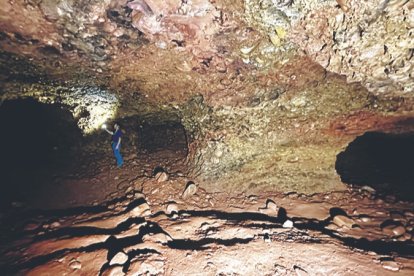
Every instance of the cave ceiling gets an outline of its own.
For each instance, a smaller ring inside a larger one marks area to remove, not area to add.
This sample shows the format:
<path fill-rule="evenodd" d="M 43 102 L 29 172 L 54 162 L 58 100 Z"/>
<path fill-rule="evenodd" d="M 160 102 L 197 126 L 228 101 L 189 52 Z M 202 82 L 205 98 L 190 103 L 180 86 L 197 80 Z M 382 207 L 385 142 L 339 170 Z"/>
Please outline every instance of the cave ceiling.
<path fill-rule="evenodd" d="M 411 262 L 404 272 L 412 269 L 412 244 L 402 246 L 404 241 L 414 240 L 412 203 L 397 201 L 398 196 L 407 192 L 397 187 L 406 180 L 411 190 L 412 147 L 401 147 L 407 158 L 397 157 L 392 147 L 402 142 L 412 143 L 414 126 L 414 0 L 0 0 L 0 106 L 19 106 L 1 118 L 10 125 L 14 124 L 13 116 L 24 118 L 17 125 L 20 129 L 42 123 L 42 116 L 56 116 L 56 124 L 51 130 L 55 136 L 70 136 L 64 126 L 72 126 L 79 140 L 79 146 L 65 145 L 71 150 L 64 164 L 73 164 L 76 173 L 60 177 L 44 166 L 54 183 L 43 181 L 39 190 L 32 180 L 23 183 L 32 187 L 25 192 L 34 204 L 60 207 L 99 205 L 77 210 L 83 214 L 65 215 L 62 219 L 40 216 L 24 227 L 25 233 L 37 235 L 28 249 L 12 246 L 10 257 L 24 258 L 23 264 L 53 261 L 52 265 L 61 274 L 60 266 L 81 268 L 80 262 L 56 254 L 76 254 L 80 251 L 99 249 L 103 259 L 91 263 L 102 264 L 101 273 L 107 267 L 105 246 L 111 244 L 107 234 L 97 235 L 95 231 L 112 232 L 119 240 L 158 236 L 135 223 L 126 226 L 127 218 L 138 219 L 147 225 L 173 234 L 175 240 L 154 238 L 155 249 L 168 254 L 172 262 L 181 257 L 175 246 L 200 244 L 199 251 L 240 238 L 264 236 L 265 243 L 280 236 L 280 232 L 267 239 L 269 228 L 285 228 L 277 219 L 288 214 L 297 229 L 319 231 L 322 238 L 314 244 L 336 237 L 330 229 L 348 229 L 348 234 L 332 241 L 331 246 L 345 241 L 346 254 L 334 248 L 324 255 L 314 251 L 304 255 L 308 264 L 325 271 L 325 256 L 355 254 L 370 236 L 373 240 L 357 258 L 373 266 L 380 264 L 393 273 L 404 265 L 386 266 L 380 246 L 396 249 Z M 122 125 L 125 165 L 121 170 L 111 165 L 112 152 L 102 127 L 106 122 L 111 130 L 115 120 Z M 394 183 L 357 182 L 360 171 L 387 172 L 394 163 L 405 170 L 406 176 L 393 178 Z M 169 151 L 165 146 L 151 152 L 144 144 L 166 144 L 168 130 L 180 129 L 179 149 Z M 24 112 L 24 100 L 41 105 L 52 104 L 53 113 L 39 114 Z M 334 258 L 333 268 L 340 262 L 342 270 L 355 267 L 355 273 L 369 275 L 360 266 Z M 329 212 L 336 209 L 352 216 L 362 227 L 335 218 L 344 216 Z M 67 236 L 65 230 L 80 227 L 94 230 L 78 236 Z M 394 154 L 386 155 L 366 154 L 383 165 L 364 168 L 372 161 L 364 153 L 381 153 L 382 147 Z M 394 138 L 395 144 L 375 147 L 378 137 Z M 217 222 L 196 213 L 211 209 L 217 212 Z M 294 261 L 302 247 L 295 247 L 291 256 L 278 258 Z M 23 142 L 40 133 L 22 132 Z M 306 245 L 309 236 L 300 235 L 296 243 Z M 230 227 L 236 213 L 244 219 Z M 87 255 L 82 264 L 95 260 L 97 255 Z M 175 228 L 183 219 L 189 223 L 182 229 Z M 294 273 L 297 263 L 289 263 L 289 274 Z M 238 252 L 248 257 L 257 251 L 251 250 Z M 38 189 L 43 196 L 32 196 L 32 189 Z M 371 259 L 374 248 L 378 249 L 378 259 Z M 167 221 L 165 209 L 173 220 L 171 226 Z M 127 236 L 126 231 L 135 231 L 138 236 Z M 61 233 L 70 242 L 61 244 Z M 263 252 L 263 244 L 258 243 L 257 252 Z M 411 221 L 404 229 L 400 221 Z M 272 263 L 272 274 L 280 266 Z M 307 255 L 324 257 L 315 261 Z M 388 199 L 382 195 L 395 190 Z M 346 175 L 350 167 L 357 173 Z M 225 234 L 214 234 L 221 227 Z M 35 117 L 24 123 L 26 115 Z M 46 265 L 35 272 L 51 268 Z M 132 263 L 130 257 L 124 270 Z M 129 248 L 128 254 L 138 250 Z"/>
<path fill-rule="evenodd" d="M 241 1 L 219 0 L 168 1 L 152 0 L 107 0 L 103 1 L 41 0 L 11 1 L 3 0 L 0 7 L 0 27 L 1 67 L 0 76 L 4 87 L 3 93 L 18 89 L 12 86 L 18 82 L 20 87 L 26 85 L 57 82 L 105 87 L 128 100 L 138 98 L 159 103 L 183 102 L 195 94 L 202 94 L 209 103 L 238 105 L 248 102 L 259 89 L 269 94 L 276 87 L 289 87 L 308 84 L 323 78 L 326 71 L 341 74 L 350 82 L 357 82 L 375 94 L 411 95 L 414 91 L 413 64 L 414 44 L 414 5 L 413 1 L 387 0 L 356 1 L 352 0 L 323 1 L 315 0 L 249 0 Z"/>

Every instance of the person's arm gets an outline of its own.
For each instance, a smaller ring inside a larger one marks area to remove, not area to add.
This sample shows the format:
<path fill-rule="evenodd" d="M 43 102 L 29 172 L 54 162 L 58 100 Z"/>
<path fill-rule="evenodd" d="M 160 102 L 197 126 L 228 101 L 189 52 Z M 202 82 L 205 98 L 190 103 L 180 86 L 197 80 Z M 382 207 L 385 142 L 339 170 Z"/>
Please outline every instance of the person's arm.
<path fill-rule="evenodd" d="M 117 151 L 118 150 L 121 143 L 121 137 L 119 137 L 118 142 L 116 146 Z"/>
<path fill-rule="evenodd" d="M 112 135 L 115 133 L 107 129 L 104 129 L 106 132 Z"/>

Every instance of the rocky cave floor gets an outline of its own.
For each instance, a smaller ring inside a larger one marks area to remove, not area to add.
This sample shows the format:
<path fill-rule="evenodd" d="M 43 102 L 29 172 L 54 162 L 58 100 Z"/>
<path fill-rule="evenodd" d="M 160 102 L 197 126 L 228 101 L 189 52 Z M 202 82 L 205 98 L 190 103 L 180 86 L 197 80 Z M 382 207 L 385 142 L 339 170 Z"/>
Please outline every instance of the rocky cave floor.
<path fill-rule="evenodd" d="M 414 215 L 412 202 L 400 201 L 394 197 L 377 195 L 368 187 L 311 195 L 269 192 L 251 193 L 247 190 L 238 193 L 222 191 L 213 193 L 185 175 L 185 155 L 165 150 L 157 152 L 125 155 L 126 163 L 122 169 L 115 168 L 111 155 L 99 160 L 95 165 L 99 168 L 93 176 L 80 172 L 57 178 L 56 183 L 47 185 L 42 191 L 48 191 L 31 202 L 14 202 L 12 208 L 1 213 L 1 272 L 5 275 L 296 275 L 391 275 L 397 272 L 402 275 L 412 275 L 414 271 Z"/>
<path fill-rule="evenodd" d="M 414 113 L 414 0 L 404 0 L 196 0 L 19 0 L 0 2 L 0 124 L 2 128 L 0 166 L 0 275 L 340 275 L 414 275 L 414 201 L 413 197 Z M 114 121 L 120 122 L 126 135 L 122 144 L 126 163 L 122 169 L 116 168 L 108 141 L 109 136 L 99 128 L 106 122 L 109 128 Z M 185 146 L 144 152 L 141 146 L 166 145 L 169 132 L 173 144 Z M 361 184 L 358 188 L 344 183 Z"/>

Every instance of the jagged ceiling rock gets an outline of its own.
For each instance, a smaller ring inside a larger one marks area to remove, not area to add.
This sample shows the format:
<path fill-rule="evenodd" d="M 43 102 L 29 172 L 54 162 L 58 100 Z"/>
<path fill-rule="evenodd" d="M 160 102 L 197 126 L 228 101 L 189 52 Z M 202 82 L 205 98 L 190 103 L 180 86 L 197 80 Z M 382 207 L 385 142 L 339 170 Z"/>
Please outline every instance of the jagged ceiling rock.
<path fill-rule="evenodd" d="M 119 104 L 117 97 L 109 91 L 100 87 L 84 85 L 86 86 L 71 85 L 67 83 L 63 87 L 56 84 L 50 87 L 49 93 L 45 93 L 45 86 L 41 86 L 37 92 L 37 94 L 31 95 L 41 102 L 52 104 L 56 103 L 68 109 L 76 120 L 79 127 L 86 135 L 101 128 L 102 124 L 107 121 L 115 118 Z M 34 89 L 30 89 L 30 93 L 34 93 Z"/>
<path fill-rule="evenodd" d="M 294 28 L 292 39 L 312 58 L 330 71 L 346 75 L 349 82 L 360 82 L 372 92 L 377 93 L 414 93 L 414 61 L 413 57 L 414 41 L 414 2 L 406 0 L 383 0 L 367 1 L 339 0 L 337 1 L 323 1 L 323 3 L 311 5 L 309 9 Z M 318 1 L 307 1 L 312 3 Z"/>
<path fill-rule="evenodd" d="M 241 70 L 237 60 L 232 57 L 231 40 L 238 35 L 231 33 L 238 27 L 233 21 L 241 10 L 241 6 L 233 11 L 233 4 L 213 4 L 205 0 L 188 2 L 174 1 L 81 1 L 21 1 L 4 3 L 0 9 L 2 34 L 1 47 L 3 51 L 14 53 L 37 65 L 45 71 L 49 79 L 81 79 L 109 86 L 121 93 L 131 93 L 139 91 L 145 97 L 166 102 L 177 100 L 204 89 L 206 84 L 210 82 L 211 88 L 205 89 L 212 94 L 216 87 L 231 83 L 224 73 L 229 73 L 228 66 L 234 63 L 232 71 Z M 7 79 L 10 73 L 2 71 L 3 78 Z M 22 66 L 19 71 L 24 71 Z"/>
<path fill-rule="evenodd" d="M 3 52 L 19 54 L 19 58 L 37 66 L 40 71 L 50 79 L 85 79 L 97 85 L 103 84 L 122 94 L 139 92 L 143 97 L 162 102 L 181 101 L 201 92 L 210 103 L 235 104 L 257 87 L 270 86 L 260 80 L 263 76 L 269 78 L 281 64 L 285 64 L 300 53 L 298 48 L 329 71 L 346 75 L 349 82 L 362 82 L 371 92 L 406 93 L 412 92 L 414 88 L 412 73 L 414 6 L 411 1 L 403 0 L 338 1 L 300 0 L 248 0 L 238 3 L 225 0 L 220 1 L 136 0 L 75 1 L 67 0 L 7 1 L 0 6 L 1 47 Z M 6 79 L 11 74 L 2 69 L 2 78 Z M 25 71 L 23 64 L 18 70 Z M 236 97 L 235 90 L 241 95 Z"/>
<path fill-rule="evenodd" d="M 356 136 L 368 130 L 396 129 L 391 125 L 382 124 L 382 119 L 396 122 L 412 115 L 413 75 L 413 1 L 347 0 L 249 0 L 241 1 L 219 0 L 168 1 L 154 0 L 113 0 L 97 1 L 48 0 L 26 1 L 6 1 L 0 6 L 1 88 L 2 98 L 32 96 L 44 102 L 56 101 L 70 108 L 85 132 L 95 130 L 103 119 L 113 116 L 121 118 L 140 115 L 155 121 L 168 120 L 169 116 L 182 122 L 194 142 L 190 148 L 192 158 L 200 162 L 193 167 L 206 179 L 233 179 L 226 172 L 239 172 L 233 186 L 243 183 L 259 186 L 277 182 L 279 186 L 306 192 L 331 189 L 340 182 L 334 169 L 336 154 Z M 257 170 L 257 166 L 269 168 L 270 172 Z M 291 173 L 300 165 L 302 173 Z M 346 80 L 330 72 L 346 76 Z M 318 152 L 325 153 L 315 159 Z"/>
<path fill-rule="evenodd" d="M 413 52 L 414 30 L 414 4 L 407 0 L 379 0 L 365 1 L 341 0 L 321 1 L 317 0 L 281 1 L 263 1 L 245 0 L 249 22 L 268 34 L 273 44 L 287 48 L 292 42 L 309 56 L 329 71 L 346 75 L 349 82 L 360 82 L 373 93 L 412 93 L 414 89 L 414 78 L 412 74 L 414 70 Z M 283 42 L 287 34 L 287 43 Z"/>

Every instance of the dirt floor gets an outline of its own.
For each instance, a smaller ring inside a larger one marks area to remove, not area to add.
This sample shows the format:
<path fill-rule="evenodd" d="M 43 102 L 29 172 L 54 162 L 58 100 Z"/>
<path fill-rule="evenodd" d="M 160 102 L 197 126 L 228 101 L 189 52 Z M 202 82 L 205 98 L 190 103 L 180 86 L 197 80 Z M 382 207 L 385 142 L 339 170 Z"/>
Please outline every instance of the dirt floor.
<path fill-rule="evenodd" d="M 395 275 L 414 275 L 414 203 L 398 201 L 394 196 L 379 197 L 369 187 L 312 195 L 273 192 L 249 193 L 211 192 L 185 175 L 185 158 L 176 152 L 163 151 L 138 157 L 134 155 L 126 156 L 126 165 L 120 169 L 116 168 L 109 157 L 100 161 L 99 168 L 93 176 L 76 175 L 56 178 L 55 182 L 45 186 L 31 202 L 14 202 L 12 207 L 0 215 L 1 224 L 0 263 L 2 275 Z M 164 172 L 156 167 L 164 167 Z"/>

